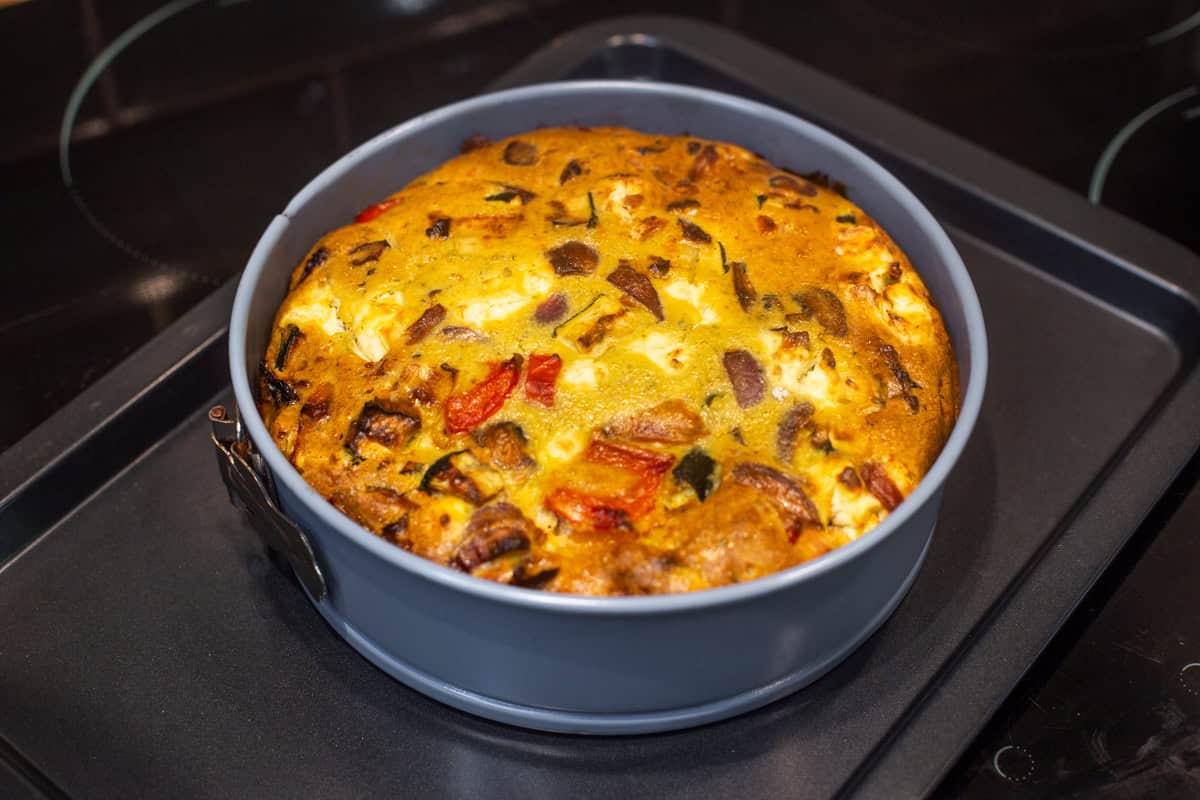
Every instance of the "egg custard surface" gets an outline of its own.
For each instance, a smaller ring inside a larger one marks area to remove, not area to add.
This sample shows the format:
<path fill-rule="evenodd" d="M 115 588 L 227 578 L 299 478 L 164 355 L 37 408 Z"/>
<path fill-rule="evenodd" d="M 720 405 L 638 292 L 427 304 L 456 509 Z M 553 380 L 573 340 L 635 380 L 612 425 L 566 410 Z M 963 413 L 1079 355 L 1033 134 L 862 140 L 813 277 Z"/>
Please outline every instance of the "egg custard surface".
<path fill-rule="evenodd" d="M 292 274 L 258 377 L 259 409 L 275 442 L 312 488 L 365 528 L 411 553 L 482 578 L 534 589 L 593 595 L 631 595 L 689 591 L 747 581 L 805 562 L 868 533 L 910 494 L 944 445 L 958 413 L 959 391 L 954 356 L 941 318 L 917 272 L 892 239 L 826 176 L 785 172 L 739 146 L 687 136 L 656 136 L 615 128 L 534 130 L 502 141 L 467 140 L 462 153 L 317 241 Z"/>

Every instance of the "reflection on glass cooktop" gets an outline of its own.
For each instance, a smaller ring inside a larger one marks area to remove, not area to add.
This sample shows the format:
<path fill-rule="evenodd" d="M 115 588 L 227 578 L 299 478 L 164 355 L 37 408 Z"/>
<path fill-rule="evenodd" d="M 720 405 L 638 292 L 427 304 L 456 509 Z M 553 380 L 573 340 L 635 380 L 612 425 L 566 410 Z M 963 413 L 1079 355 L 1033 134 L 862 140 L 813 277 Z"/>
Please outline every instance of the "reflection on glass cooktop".
<path fill-rule="evenodd" d="M 616 0 L 599 5 L 550 0 L 379 0 L 339 5 L 279 0 L 40 0 L 0 7 L 0 47 L 6 108 L 21 109 L 0 126 L 0 211 L 4 216 L 7 291 L 0 295 L 0 344 L 12 360 L 6 415 L 0 416 L 0 449 L 5 449 L 239 270 L 269 218 L 319 170 L 359 142 L 419 112 L 475 93 L 554 36 L 604 16 L 657 13 L 698 17 L 727 26 L 920 115 L 1199 250 L 1197 149 L 1200 0 L 1020 2 L 995 12 L 961 3 L 863 0 L 788 4 L 759 0 Z M 1186 569 L 1199 553 L 1182 531 L 1196 515 L 1195 470 L 1175 491 L 1178 513 L 1138 539 L 1144 544 L 1093 598 L 1073 633 L 1050 653 L 947 784 L 948 794 L 1033 797 L 1051 793 L 1125 792 L 1195 778 L 1200 653 Z"/>
<path fill-rule="evenodd" d="M 15 284 L 0 305 L 0 333 L 18 360 L 12 406 L 0 422 L 0 448 L 10 444 L 211 290 L 236 274 L 266 221 L 310 177 L 354 144 L 422 110 L 477 92 L 540 43 L 601 15 L 597 9 L 560 0 L 387 0 L 350 4 L 331 15 L 326 4 L 280 0 L 113 0 L 103 3 L 44 0 L 5 8 L 0 40 L 13 65 L 3 79 L 25 113 L 0 129 L 0 168 L 10 189 L 0 200 L 9 232 Z M 905 107 L 1198 248 L 1200 237 L 1189 216 L 1197 189 L 1194 148 L 1185 147 L 1196 101 L 1162 105 L 1194 90 L 1193 60 L 1200 3 L 1027 3 L 1026 13 L 968 11 L 953 3 L 880 3 L 873 0 L 807 4 L 803 9 L 759 0 L 614 0 L 602 13 L 677 13 L 723 23 Z M 48 48 L 41 31 L 55 32 Z"/>

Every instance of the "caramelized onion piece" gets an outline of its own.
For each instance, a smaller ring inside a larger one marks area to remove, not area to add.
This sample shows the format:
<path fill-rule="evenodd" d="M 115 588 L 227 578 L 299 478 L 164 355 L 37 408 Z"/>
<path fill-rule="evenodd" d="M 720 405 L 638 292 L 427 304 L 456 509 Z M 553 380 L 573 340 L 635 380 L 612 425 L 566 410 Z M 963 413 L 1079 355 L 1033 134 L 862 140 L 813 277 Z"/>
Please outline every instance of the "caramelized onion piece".
<path fill-rule="evenodd" d="M 482 342 L 487 341 L 488 337 L 482 333 L 472 328 L 465 326 L 444 326 L 439 333 L 440 337 L 448 340 Z"/>
<path fill-rule="evenodd" d="M 669 260 L 658 257 L 652 257 L 651 261 L 648 267 L 649 272 L 656 277 L 662 278 L 669 274 L 671 263 Z"/>
<path fill-rule="evenodd" d="M 758 294 L 749 277 L 746 265 L 742 262 L 730 262 L 729 266 L 732 271 L 733 283 L 739 304 L 743 310 L 748 312 L 757 301 Z"/>
<path fill-rule="evenodd" d="M 794 294 L 793 299 L 801 306 L 801 317 L 806 320 L 814 318 L 830 334 L 837 337 L 846 337 L 848 330 L 844 306 L 837 295 L 825 288 L 813 287 Z"/>
<path fill-rule="evenodd" d="M 293 387 L 285 381 L 272 375 L 265 362 L 260 364 L 260 397 L 264 395 L 269 397 L 275 406 L 290 405 L 298 401 L 298 395 Z"/>
<path fill-rule="evenodd" d="M 585 351 L 590 351 L 592 347 L 601 342 L 616 323 L 626 312 L 622 310 L 615 313 L 604 315 L 596 319 L 590 328 L 575 339 Z"/>
<path fill-rule="evenodd" d="M 903 495 L 890 478 L 882 465 L 872 462 L 868 462 L 861 465 L 859 472 L 868 489 L 889 512 L 895 509 L 903 500 Z"/>
<path fill-rule="evenodd" d="M 424 311 L 419 318 L 406 329 L 407 337 L 406 341 L 408 345 L 416 344 L 422 340 L 438 325 L 443 321 L 446 315 L 446 308 L 440 304 L 435 304 Z"/>
<path fill-rule="evenodd" d="M 534 165 L 537 161 L 537 146 L 521 140 L 514 140 L 509 143 L 504 150 L 503 159 L 507 164 L 518 166 L 529 166 Z"/>
<path fill-rule="evenodd" d="M 566 313 L 568 306 L 567 297 L 561 293 L 554 293 L 537 306 L 534 315 L 535 322 L 542 324 L 548 324 L 559 321 Z"/>
<path fill-rule="evenodd" d="M 326 262 L 329 256 L 329 250 L 322 245 L 316 249 L 309 257 L 306 261 L 299 277 L 296 283 L 297 286 L 309 277 L 312 272 Z"/>
<path fill-rule="evenodd" d="M 464 139 L 460 146 L 460 152 L 464 154 L 489 146 L 493 143 L 486 137 L 480 134 L 476 134 Z"/>
<path fill-rule="evenodd" d="M 332 399 L 332 386 L 328 383 L 323 383 L 311 392 L 306 399 L 301 409 L 302 416 L 315 421 L 322 421 L 330 418 L 330 406 Z"/>
<path fill-rule="evenodd" d="M 560 185 L 564 184 L 573 178 L 582 174 L 582 168 L 580 164 L 577 160 L 570 160 L 563 169 L 560 175 L 559 181 Z"/>
<path fill-rule="evenodd" d="M 817 192 L 815 188 L 806 182 L 802 183 L 795 178 L 787 175 L 780 174 L 773 176 L 769 179 L 769 184 L 774 188 L 783 190 L 809 197 L 816 196 Z"/>
<path fill-rule="evenodd" d="M 783 415 L 778 428 L 776 439 L 777 454 L 780 461 L 791 464 L 799 434 L 812 418 L 814 411 L 812 404 L 806 401 L 802 401 L 791 408 Z"/>
<path fill-rule="evenodd" d="M 838 481 L 851 490 L 857 490 L 861 488 L 861 482 L 858 475 L 852 467 L 847 466 L 838 476 Z"/>
<path fill-rule="evenodd" d="M 743 409 L 754 406 L 762 400 L 766 389 L 766 381 L 761 367 L 753 355 L 745 349 L 726 351 L 723 357 L 723 365 L 732 385 L 737 404 Z"/>
<path fill-rule="evenodd" d="M 684 238 L 690 241 L 700 243 L 711 243 L 712 239 L 710 235 L 697 225 L 689 221 L 682 218 L 677 218 L 678 224 L 680 225 Z"/>
<path fill-rule="evenodd" d="M 688 174 L 688 180 L 693 182 L 702 178 L 719 159 L 719 155 L 714 146 L 710 144 L 705 144 L 696 157 Z"/>
<path fill-rule="evenodd" d="M 354 266 L 361 266 L 378 260 L 384 251 L 390 247 L 387 241 L 383 240 L 379 240 L 360 245 L 349 251 L 350 259 L 350 264 Z"/>
<path fill-rule="evenodd" d="M 531 589 L 543 589 L 557 576 L 560 570 L 555 566 L 534 565 L 529 558 L 517 563 L 509 582 L 513 585 Z"/>
<path fill-rule="evenodd" d="M 909 374 L 903 367 L 898 354 L 893 346 L 886 344 L 881 344 L 877 348 L 895 379 L 896 386 L 889 386 L 888 397 L 902 396 L 913 414 L 919 413 L 919 399 L 911 393 L 911 389 L 918 389 L 922 388 Z"/>
<path fill-rule="evenodd" d="M 439 217 L 434 220 L 430 227 L 425 230 L 425 235 L 430 239 L 446 239 L 449 235 L 451 223 L 451 218 Z"/>
<path fill-rule="evenodd" d="M 627 263 L 621 263 L 614 271 L 607 276 L 607 281 L 621 290 L 647 309 L 661 322 L 664 318 L 662 305 L 658 293 L 649 278 L 632 267 Z"/>
<path fill-rule="evenodd" d="M 534 526 L 516 507 L 508 503 L 500 502 L 479 509 L 473 514 L 466 527 L 466 534 L 451 560 L 452 566 L 467 572 L 482 564 L 495 559 L 507 553 L 528 549 Z"/>

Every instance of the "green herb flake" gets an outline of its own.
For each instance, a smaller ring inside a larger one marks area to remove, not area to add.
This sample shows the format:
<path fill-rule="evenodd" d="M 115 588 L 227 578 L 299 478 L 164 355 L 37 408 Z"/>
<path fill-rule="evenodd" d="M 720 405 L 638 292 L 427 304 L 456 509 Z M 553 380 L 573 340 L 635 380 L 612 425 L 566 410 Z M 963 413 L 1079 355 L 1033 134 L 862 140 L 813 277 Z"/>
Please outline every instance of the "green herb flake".
<path fill-rule="evenodd" d="M 558 331 L 563 327 L 577 318 L 589 309 L 600 299 L 605 296 L 602 292 L 596 296 L 577 312 L 552 329 L 551 337 L 556 338 Z"/>
<path fill-rule="evenodd" d="M 852 213 L 844 214 L 836 217 L 836 221 L 843 224 L 849 224 L 853 225 L 857 224 L 857 217 Z"/>
<path fill-rule="evenodd" d="M 281 337 L 281 343 L 277 352 L 274 363 L 276 371 L 282 371 L 285 367 L 289 356 L 297 340 L 301 337 L 301 333 L 296 325 L 290 324 L 284 331 Z"/>

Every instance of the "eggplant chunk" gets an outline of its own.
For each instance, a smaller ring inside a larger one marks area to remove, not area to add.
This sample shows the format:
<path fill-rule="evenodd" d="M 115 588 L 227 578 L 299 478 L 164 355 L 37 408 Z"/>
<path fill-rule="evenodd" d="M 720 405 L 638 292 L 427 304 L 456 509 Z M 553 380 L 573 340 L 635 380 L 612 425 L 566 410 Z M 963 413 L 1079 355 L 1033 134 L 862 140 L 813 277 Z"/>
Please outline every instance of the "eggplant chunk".
<path fill-rule="evenodd" d="M 419 415 L 401 410 L 390 410 L 373 401 L 365 404 L 359 415 L 351 425 L 345 446 L 346 450 L 357 460 L 363 457 L 359 448 L 364 441 L 371 441 L 389 448 L 403 447 L 408 444 L 419 429 L 421 424 Z"/>
<path fill-rule="evenodd" d="M 716 463 L 702 448 L 694 448 L 684 456 L 672 471 L 673 476 L 679 483 L 688 485 L 693 489 L 700 500 L 704 501 L 714 488 L 715 470 Z"/>
<path fill-rule="evenodd" d="M 453 463 L 453 458 L 466 451 L 456 451 L 442 456 L 430 465 L 423 476 L 420 485 L 420 490 L 427 493 L 439 493 L 457 497 L 478 506 L 483 500 L 482 492 L 477 484 Z"/>
<path fill-rule="evenodd" d="M 519 425 L 509 420 L 495 423 L 476 431 L 473 436 L 477 444 L 486 449 L 488 461 L 496 468 L 506 471 L 528 470 L 536 466 L 536 461 L 526 452 L 527 437 Z"/>
<path fill-rule="evenodd" d="M 450 218 L 440 217 L 433 220 L 432 224 L 425 230 L 425 235 L 430 239 L 446 239 L 449 235 L 452 222 Z"/>
<path fill-rule="evenodd" d="M 264 362 L 260 366 L 260 396 L 268 397 L 276 407 L 294 404 L 298 399 L 298 394 L 290 384 L 272 374 Z"/>
<path fill-rule="evenodd" d="M 695 224 L 683 218 L 676 218 L 683 236 L 686 240 L 704 244 L 711 243 L 712 239 L 711 235 Z"/>
<path fill-rule="evenodd" d="M 786 464 L 790 464 L 793 458 L 796 445 L 801 431 L 811 419 L 815 410 L 811 403 L 803 401 L 790 408 L 783 416 L 778 427 L 776 440 L 777 454 L 780 461 Z"/>
<path fill-rule="evenodd" d="M 500 502 L 479 509 L 473 514 L 466 527 L 466 534 L 451 560 L 451 564 L 462 571 L 469 572 L 479 565 L 495 559 L 507 553 L 528 550 L 535 527 L 516 507 L 508 503 Z"/>
<path fill-rule="evenodd" d="M 660 321 L 664 320 L 663 308 L 657 291 L 648 277 L 635 269 L 627 263 L 620 263 L 616 269 L 608 275 L 606 280 L 615 286 L 649 311 Z"/>
<path fill-rule="evenodd" d="M 544 566 L 540 564 L 535 564 L 528 558 L 518 563 L 514 569 L 509 582 L 513 585 L 533 589 L 544 589 L 558 574 L 560 570 L 557 566 Z"/>
<path fill-rule="evenodd" d="M 743 349 L 726 351 L 723 358 L 723 365 L 732 385 L 736 401 L 741 408 L 748 408 L 760 403 L 765 394 L 766 383 L 762 368 L 752 354 Z"/>
<path fill-rule="evenodd" d="M 759 491 L 777 508 L 789 532 L 793 537 L 797 536 L 805 525 L 814 525 L 821 528 L 821 520 L 816 506 L 795 480 L 788 475 L 772 468 L 758 463 L 739 463 L 732 471 L 731 477 L 734 482 Z"/>

